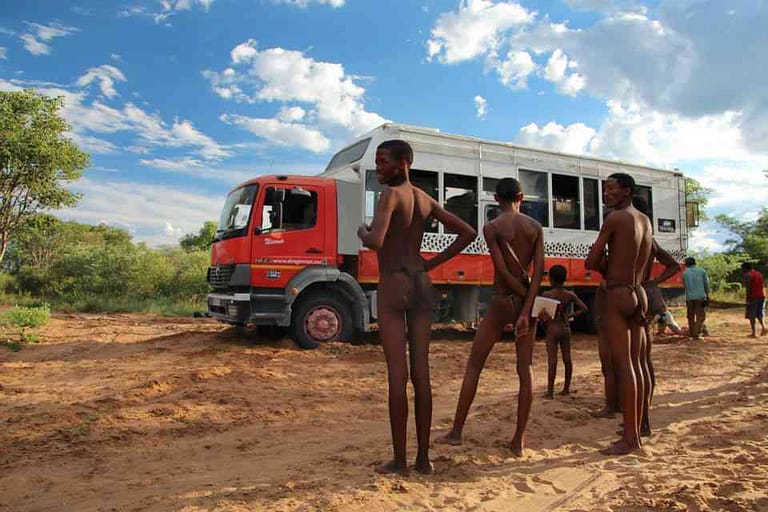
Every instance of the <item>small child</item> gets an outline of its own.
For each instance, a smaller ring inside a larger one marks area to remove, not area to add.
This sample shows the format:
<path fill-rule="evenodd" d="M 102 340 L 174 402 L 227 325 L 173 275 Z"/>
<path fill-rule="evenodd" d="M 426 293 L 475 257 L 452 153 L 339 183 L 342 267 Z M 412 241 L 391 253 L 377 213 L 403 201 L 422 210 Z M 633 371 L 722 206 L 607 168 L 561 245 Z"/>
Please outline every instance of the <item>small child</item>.
<path fill-rule="evenodd" d="M 548 383 L 545 398 L 552 398 L 557 367 L 557 352 L 559 344 L 562 354 L 563 361 L 565 368 L 565 379 L 563 389 L 560 394 L 564 396 L 569 394 L 573 367 L 571 356 L 569 321 L 573 318 L 587 313 L 588 309 L 575 293 L 563 287 L 567 277 L 567 269 L 561 265 L 553 265 L 549 271 L 551 289 L 543 293 L 544 297 L 560 301 L 553 319 L 545 310 L 540 314 L 539 319 L 545 323 L 548 360 Z M 572 305 L 576 305 L 573 313 L 569 314 Z"/>

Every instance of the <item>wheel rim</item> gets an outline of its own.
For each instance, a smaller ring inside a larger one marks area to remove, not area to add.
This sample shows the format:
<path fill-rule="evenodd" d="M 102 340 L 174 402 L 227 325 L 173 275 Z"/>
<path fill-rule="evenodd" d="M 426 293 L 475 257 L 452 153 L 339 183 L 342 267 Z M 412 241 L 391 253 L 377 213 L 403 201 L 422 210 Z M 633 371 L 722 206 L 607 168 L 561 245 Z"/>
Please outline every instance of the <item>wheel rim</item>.
<path fill-rule="evenodd" d="M 342 321 L 340 316 L 336 310 L 327 306 L 319 306 L 312 309 L 307 315 L 305 321 L 305 330 L 308 336 L 313 339 L 319 341 L 328 341 L 337 338 L 342 329 Z"/>

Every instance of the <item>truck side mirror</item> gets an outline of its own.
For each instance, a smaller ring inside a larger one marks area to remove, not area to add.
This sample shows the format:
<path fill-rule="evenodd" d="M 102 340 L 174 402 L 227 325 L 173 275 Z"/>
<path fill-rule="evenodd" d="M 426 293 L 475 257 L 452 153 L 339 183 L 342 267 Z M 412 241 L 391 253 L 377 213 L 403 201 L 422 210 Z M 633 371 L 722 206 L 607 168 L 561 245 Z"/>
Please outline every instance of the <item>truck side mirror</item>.
<path fill-rule="evenodd" d="M 691 228 L 698 227 L 700 219 L 699 202 L 685 202 L 686 212 L 686 227 Z"/>

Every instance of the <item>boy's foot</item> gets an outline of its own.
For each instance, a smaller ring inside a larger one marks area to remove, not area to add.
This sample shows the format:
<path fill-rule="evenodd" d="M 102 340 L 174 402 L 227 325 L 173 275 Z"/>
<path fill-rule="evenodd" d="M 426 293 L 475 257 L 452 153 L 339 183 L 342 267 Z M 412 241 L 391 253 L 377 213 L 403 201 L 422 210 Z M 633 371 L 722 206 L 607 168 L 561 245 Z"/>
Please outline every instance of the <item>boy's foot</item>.
<path fill-rule="evenodd" d="M 757 337 L 755 333 L 751 333 L 751 334 L 747 336 L 750 338 L 755 338 Z"/>
<path fill-rule="evenodd" d="M 433 465 L 427 457 L 423 458 L 417 457 L 415 463 L 415 469 L 418 473 L 423 474 L 432 474 L 434 467 Z"/>
<path fill-rule="evenodd" d="M 651 432 L 650 428 L 645 427 L 647 428 L 642 428 L 639 433 L 641 437 L 649 437 L 651 436 Z M 617 427 L 616 432 L 616 434 L 623 437 L 624 433 L 623 424 L 621 424 Z"/>
<path fill-rule="evenodd" d="M 554 395 L 552 391 L 547 391 L 543 396 L 544 399 L 553 399 L 554 397 Z"/>
<path fill-rule="evenodd" d="M 615 416 L 615 412 L 610 409 L 606 407 L 604 407 L 604 408 L 598 411 L 591 411 L 590 414 L 592 417 L 599 418 L 614 418 Z"/>
<path fill-rule="evenodd" d="M 760 336 L 765 336 L 768 332 L 766 329 L 767 328 L 762 328 L 760 334 Z"/>
<path fill-rule="evenodd" d="M 398 462 L 393 460 L 386 463 L 384 463 L 376 467 L 375 472 L 381 474 L 398 474 L 402 476 L 408 476 L 409 472 L 408 469 L 407 464 Z"/>
<path fill-rule="evenodd" d="M 434 442 L 438 444 L 446 444 L 456 446 L 462 445 L 462 434 L 457 434 L 452 430 L 447 433 L 443 435 L 439 436 L 434 439 Z"/>
<path fill-rule="evenodd" d="M 524 449 L 522 444 L 522 440 L 516 437 L 511 440 L 510 447 L 512 454 L 516 457 L 522 457 L 524 454 Z"/>
<path fill-rule="evenodd" d="M 624 440 L 625 439 L 620 439 L 601 451 L 605 455 L 621 455 L 628 454 L 632 452 L 640 449 L 640 447 L 628 445 Z"/>
<path fill-rule="evenodd" d="M 558 394 L 561 396 L 566 396 L 570 395 L 570 390 L 566 389 L 564 389 Z"/>

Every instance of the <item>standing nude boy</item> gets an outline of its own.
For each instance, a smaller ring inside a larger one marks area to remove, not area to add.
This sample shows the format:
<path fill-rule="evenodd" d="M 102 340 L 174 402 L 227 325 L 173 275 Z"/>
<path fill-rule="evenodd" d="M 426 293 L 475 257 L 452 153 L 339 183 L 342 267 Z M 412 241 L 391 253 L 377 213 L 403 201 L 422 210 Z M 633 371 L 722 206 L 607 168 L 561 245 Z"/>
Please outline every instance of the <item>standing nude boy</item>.
<path fill-rule="evenodd" d="M 358 235 L 364 245 L 377 251 L 380 278 L 377 296 L 377 310 L 379 330 L 387 365 L 388 379 L 388 399 L 394 458 L 378 468 L 378 472 L 407 474 L 406 441 L 408 407 L 406 390 L 409 366 L 406 356 L 407 343 L 410 362 L 410 376 L 415 392 L 415 410 L 418 450 L 415 466 L 420 473 L 430 473 L 432 469 L 428 454 L 432 411 L 432 402 L 428 355 L 431 332 L 432 298 L 432 286 L 427 272 L 456 255 L 475 239 L 476 233 L 472 227 L 444 209 L 431 197 L 410 183 L 409 172 L 413 159 L 413 150 L 407 142 L 400 140 L 390 140 L 379 145 L 376 154 L 376 170 L 379 183 L 388 185 L 380 196 L 371 227 L 362 224 L 358 230 Z M 452 244 L 434 258 L 425 261 L 419 253 L 427 219 L 432 216 L 458 235 Z"/>
<path fill-rule="evenodd" d="M 537 221 L 520 212 L 520 206 L 524 196 L 517 179 L 505 178 L 498 182 L 495 197 L 501 209 L 500 215 L 484 225 L 483 232 L 494 266 L 494 295 L 491 303 L 475 334 L 460 393 L 452 429 L 436 441 L 449 444 L 461 444 L 464 425 L 471 405 L 476 393 L 480 375 L 491 349 L 501 336 L 506 324 L 515 323 L 516 339 L 517 371 L 520 383 L 518 403 L 516 432 L 512 441 L 512 451 L 517 456 L 522 456 L 524 448 L 524 433 L 533 399 L 532 382 L 533 377 L 532 358 L 536 325 L 529 327 L 532 304 L 537 294 L 543 272 L 544 252 L 542 227 Z M 533 276 L 529 279 L 527 271 L 532 261 L 534 269 Z"/>
<path fill-rule="evenodd" d="M 641 347 L 645 340 L 645 316 L 647 309 L 647 297 L 642 286 L 652 249 L 651 221 L 632 206 L 632 198 L 635 186 L 634 179 L 627 174 L 617 173 L 607 179 L 603 193 L 604 204 L 613 210 L 606 219 L 586 261 L 586 269 L 602 271 L 604 279 L 601 284 L 604 294 L 599 306 L 602 332 L 609 346 L 613 368 L 618 378 L 619 397 L 624 421 L 623 437 L 604 451 L 608 454 L 624 454 L 640 448 L 639 432 L 643 406 L 643 374 L 634 370 L 641 367 L 640 358 Z"/>
<path fill-rule="evenodd" d="M 660 246 L 656 240 L 652 238 L 652 247 L 651 256 L 644 274 L 643 285 L 648 297 L 649 309 L 647 316 L 648 320 L 645 325 L 646 343 L 641 349 L 640 362 L 644 377 L 644 403 L 641 420 L 640 436 L 650 436 L 651 432 L 649 410 L 656 385 L 655 371 L 652 359 L 652 335 L 649 322 L 657 315 L 672 315 L 667 310 L 658 285 L 671 278 L 681 270 L 681 266 L 665 249 Z M 650 209 L 646 200 L 640 196 L 633 198 L 633 204 L 638 211 L 650 218 Z M 664 269 L 657 277 L 651 278 L 654 259 L 663 265 Z"/>

